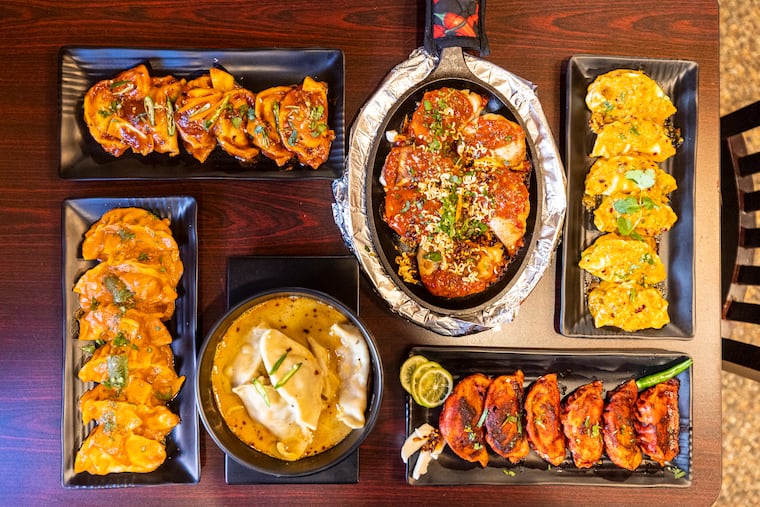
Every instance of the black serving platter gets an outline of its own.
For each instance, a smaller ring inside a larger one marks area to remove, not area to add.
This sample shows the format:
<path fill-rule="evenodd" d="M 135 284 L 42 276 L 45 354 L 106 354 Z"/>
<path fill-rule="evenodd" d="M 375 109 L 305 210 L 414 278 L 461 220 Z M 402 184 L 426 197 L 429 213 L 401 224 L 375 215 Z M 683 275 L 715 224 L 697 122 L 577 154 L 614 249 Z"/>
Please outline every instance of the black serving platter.
<path fill-rule="evenodd" d="M 576 468 L 568 451 L 562 465 L 555 467 L 544 461 L 533 451 L 520 464 L 513 464 L 489 450 L 489 462 L 487 467 L 461 460 L 447 446 L 437 460 L 432 460 L 427 473 L 416 480 L 412 476 L 418 454 L 412 456 L 407 465 L 407 482 L 412 485 L 552 485 L 556 484 L 594 486 L 639 487 L 688 487 L 691 483 L 692 418 L 691 368 L 679 374 L 680 452 L 672 462 L 663 467 L 646 457 L 634 473 L 615 466 L 605 455 L 600 463 L 589 469 Z M 567 352 L 539 350 L 514 350 L 488 348 L 436 347 L 421 346 L 410 349 L 409 355 L 420 354 L 431 360 L 436 361 L 451 372 L 456 382 L 473 373 L 483 373 L 490 376 L 513 374 L 518 368 L 525 373 L 525 391 L 539 376 L 556 372 L 563 399 L 578 387 L 594 380 L 602 380 L 605 393 L 632 378 L 637 378 L 663 370 L 688 358 L 682 353 L 653 350 L 640 350 L 629 352 L 606 350 L 594 350 Z M 428 409 L 417 405 L 407 394 L 406 399 L 407 436 L 425 422 L 437 428 L 441 408 Z"/>
<path fill-rule="evenodd" d="M 566 97 L 565 112 L 565 162 L 568 184 L 568 205 L 563 238 L 562 257 L 560 331 L 563 335 L 576 337 L 692 338 L 694 334 L 694 235 L 695 167 L 697 136 L 697 109 L 698 65 L 692 61 L 604 56 L 579 55 L 569 58 L 565 76 Z M 596 279 L 578 267 L 581 252 L 595 241 L 601 234 L 593 225 L 593 212 L 585 209 L 582 202 L 585 186 L 585 178 L 594 159 L 589 157 L 596 137 L 589 127 L 590 113 L 585 104 L 586 88 L 599 75 L 618 68 L 641 70 L 656 81 L 670 97 L 677 110 L 673 118 L 673 125 L 680 130 L 683 142 L 673 157 L 661 163 L 660 167 L 676 179 L 678 187 L 671 195 L 671 206 L 679 218 L 671 230 L 661 235 L 659 245 L 659 254 L 667 269 L 667 279 L 662 285 L 663 293 L 669 304 L 670 323 L 660 329 L 650 329 L 629 333 L 614 327 L 596 328 L 587 305 L 587 289 Z"/>
<path fill-rule="evenodd" d="M 254 49 L 246 50 L 198 49 L 172 50 L 151 48 L 85 47 L 63 47 L 59 53 L 59 104 L 60 150 L 59 175 L 63 178 L 77 180 L 131 179 L 188 179 L 211 178 L 250 179 L 334 179 L 342 173 L 345 153 L 344 84 L 344 55 L 340 49 Z M 281 85 L 300 84 L 307 75 L 328 84 L 328 122 L 335 134 L 328 160 L 316 170 L 293 163 L 291 171 L 280 167 L 262 155 L 250 164 L 241 162 L 217 148 L 202 164 L 181 148 L 181 154 L 174 157 L 154 152 L 145 157 L 128 151 L 118 158 L 108 154 L 91 136 L 83 119 L 83 98 L 89 88 L 98 81 L 112 78 L 118 73 L 142 63 L 146 64 L 152 75 L 172 75 L 189 79 L 199 76 L 212 67 L 221 67 L 232 75 L 240 85 L 256 93 L 270 87 Z"/>
<path fill-rule="evenodd" d="M 64 347 L 62 425 L 62 486 L 69 488 L 108 488 L 146 485 L 198 483 L 200 478 L 198 419 L 193 389 L 196 368 L 195 339 L 197 316 L 197 209 L 196 200 L 188 196 L 146 198 L 92 198 L 64 200 L 62 214 L 63 246 L 63 341 Z M 167 460 L 157 469 L 149 473 L 121 473 L 98 476 L 83 472 L 78 474 L 74 472 L 74 462 L 77 451 L 94 425 L 83 426 L 79 406 L 80 396 L 94 385 L 78 380 L 77 373 L 89 356 L 81 348 L 90 342 L 78 342 L 78 323 L 74 314 L 79 308 L 78 296 L 72 290 L 78 278 L 98 262 L 81 259 L 81 244 L 85 233 L 105 212 L 118 207 L 140 207 L 151 211 L 160 217 L 170 219 L 172 232 L 179 248 L 184 271 L 177 288 L 178 295 L 174 314 L 167 326 L 173 338 L 172 346 L 177 374 L 187 377 L 178 395 L 168 406 L 182 419 L 166 439 Z"/>

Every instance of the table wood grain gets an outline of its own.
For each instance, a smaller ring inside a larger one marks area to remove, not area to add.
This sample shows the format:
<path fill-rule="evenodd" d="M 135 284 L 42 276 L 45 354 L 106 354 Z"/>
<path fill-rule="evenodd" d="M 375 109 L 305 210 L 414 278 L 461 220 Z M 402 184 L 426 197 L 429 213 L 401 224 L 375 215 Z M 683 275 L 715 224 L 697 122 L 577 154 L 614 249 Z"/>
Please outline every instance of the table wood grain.
<path fill-rule="evenodd" d="M 47 0 L 10 0 L 0 7 L 0 424 L 0 503 L 11 505 L 148 505 L 407 504 L 646 505 L 710 505 L 719 494 L 721 473 L 719 214 L 718 69 L 718 6 L 715 0 L 611 2 L 604 0 L 488 0 L 485 25 L 492 53 L 486 59 L 536 84 L 540 100 L 558 143 L 563 139 L 563 70 L 568 58 L 577 53 L 689 59 L 699 63 L 699 126 L 696 175 L 696 337 L 688 341 L 584 340 L 564 338 L 555 332 L 557 281 L 553 265 L 525 303 L 516 321 L 495 330 L 460 339 L 442 338 L 394 316 L 363 280 L 359 312 L 378 340 L 386 372 L 385 393 L 379 422 L 360 450 L 360 483 L 352 485 L 288 486 L 229 486 L 224 483 L 223 455 L 203 430 L 200 443 L 201 479 L 198 485 L 131 488 L 120 490 L 68 490 L 61 487 L 62 267 L 61 205 L 65 198 L 186 195 L 197 198 L 199 250 L 198 343 L 224 310 L 227 257 L 235 255 L 340 255 L 348 252 L 332 219 L 330 181 L 160 181 L 76 182 L 58 178 L 58 52 L 63 45 L 176 48 L 339 48 L 345 52 L 345 109 L 347 126 L 391 69 L 422 44 L 424 2 L 407 0 L 384 3 L 337 0 L 326 2 L 304 0 L 251 2 L 146 0 L 58 2 Z M 693 481 L 689 488 L 652 488 L 545 486 L 414 487 L 407 485 L 399 451 L 404 435 L 403 395 L 395 374 L 408 347 L 424 343 L 562 349 L 654 347 L 693 355 Z"/>

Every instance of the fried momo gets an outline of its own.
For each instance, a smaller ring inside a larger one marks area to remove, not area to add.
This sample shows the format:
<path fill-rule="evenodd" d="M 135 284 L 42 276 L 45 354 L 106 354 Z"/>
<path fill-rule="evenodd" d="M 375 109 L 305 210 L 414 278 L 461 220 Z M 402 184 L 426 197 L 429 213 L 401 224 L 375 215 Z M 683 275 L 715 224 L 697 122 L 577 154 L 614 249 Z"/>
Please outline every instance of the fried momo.
<path fill-rule="evenodd" d="M 552 373 L 538 378 L 528 392 L 525 399 L 526 424 L 528 439 L 532 448 L 540 457 L 554 466 L 558 466 L 564 461 L 566 453 L 565 442 L 560 419 L 560 405 L 561 401 L 556 374 Z"/>

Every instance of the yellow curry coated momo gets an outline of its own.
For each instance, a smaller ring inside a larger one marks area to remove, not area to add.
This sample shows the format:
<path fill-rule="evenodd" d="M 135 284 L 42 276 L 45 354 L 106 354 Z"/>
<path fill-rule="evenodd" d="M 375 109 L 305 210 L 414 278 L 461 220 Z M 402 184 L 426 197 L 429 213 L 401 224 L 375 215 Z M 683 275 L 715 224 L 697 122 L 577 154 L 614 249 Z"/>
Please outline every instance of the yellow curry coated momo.
<path fill-rule="evenodd" d="M 315 299 L 299 296 L 279 296 L 264 301 L 247 310 L 230 325 L 215 350 L 211 376 L 213 393 L 220 412 L 229 429 L 243 442 L 262 453 L 286 461 L 292 461 L 328 450 L 342 441 L 353 429 L 363 427 L 370 362 L 366 341 L 357 328 L 333 307 Z"/>
<path fill-rule="evenodd" d="M 666 279 L 666 270 L 657 252 L 659 236 L 672 228 L 678 217 L 669 204 L 669 194 L 677 189 L 676 180 L 659 165 L 674 155 L 681 141 L 678 129 L 673 127 L 671 118 L 677 109 L 658 83 L 641 71 L 630 69 L 617 69 L 598 76 L 588 87 L 585 102 L 591 114 L 589 128 L 597 135 L 589 156 L 594 160 L 586 177 L 583 204 L 588 211 L 593 213 L 593 225 L 603 234 L 582 252 L 579 267 L 599 279 L 590 286 L 587 295 L 588 308 L 596 327 L 611 326 L 630 332 L 650 328 L 659 329 L 669 323 L 668 304 L 658 285 Z"/>

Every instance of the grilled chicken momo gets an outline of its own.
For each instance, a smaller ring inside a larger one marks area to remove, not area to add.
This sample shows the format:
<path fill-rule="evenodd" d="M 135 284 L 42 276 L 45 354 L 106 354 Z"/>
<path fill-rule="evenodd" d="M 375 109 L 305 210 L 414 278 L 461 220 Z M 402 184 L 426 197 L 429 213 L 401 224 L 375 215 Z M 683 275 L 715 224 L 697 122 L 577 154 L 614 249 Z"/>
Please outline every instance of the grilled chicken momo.
<path fill-rule="evenodd" d="M 486 439 L 491 448 L 499 455 L 508 459 L 513 463 L 519 462 L 529 454 L 530 448 L 524 429 L 523 402 L 524 393 L 523 389 L 524 373 L 518 369 L 513 375 L 503 375 L 495 378 L 488 388 L 485 405 L 486 416 L 484 425 L 486 429 Z"/>
<path fill-rule="evenodd" d="M 498 114 L 482 112 L 487 102 L 485 98 L 468 90 L 441 88 L 426 92 L 400 134 L 395 134 L 381 174 L 381 182 L 385 191 L 384 220 L 399 236 L 399 273 L 406 282 L 420 283 L 433 295 L 446 298 L 459 298 L 482 292 L 501 277 L 510 260 L 523 245 L 530 205 L 526 181 L 532 167 L 527 157 L 525 133 L 521 126 Z"/>
<path fill-rule="evenodd" d="M 525 400 L 526 426 L 528 438 L 531 446 L 541 458 L 555 466 L 560 465 L 564 460 L 566 452 L 564 437 L 560 419 L 561 399 L 556 374 L 552 373 L 538 378 L 529 390 Z"/>
<path fill-rule="evenodd" d="M 601 381 L 594 381 L 578 388 L 563 401 L 561 408 L 561 419 L 564 435 L 575 464 L 579 468 L 589 468 L 600 461 L 604 448 L 601 423 L 604 401 L 602 395 L 603 385 Z"/>
<path fill-rule="evenodd" d="M 638 396 L 638 390 L 635 380 L 631 379 L 607 394 L 607 400 L 602 414 L 603 426 L 603 436 L 606 452 L 611 461 L 616 465 L 631 471 L 635 470 L 641 463 L 643 459 L 642 453 L 638 443 L 635 426 L 635 409 Z"/>
<path fill-rule="evenodd" d="M 439 419 L 439 429 L 445 441 L 455 454 L 466 461 L 480 463 L 481 467 L 486 467 L 489 459 L 487 450 L 484 423 L 481 419 L 484 412 L 486 397 L 491 380 L 488 376 L 478 373 L 469 376 L 458 382 L 453 391 L 445 401 Z"/>
<path fill-rule="evenodd" d="M 648 456 L 662 465 L 676 457 L 679 452 L 680 421 L 678 403 L 678 393 L 680 385 L 678 379 L 671 379 L 666 382 L 658 384 L 641 392 L 637 400 L 634 425 L 638 435 L 640 447 Z"/>

